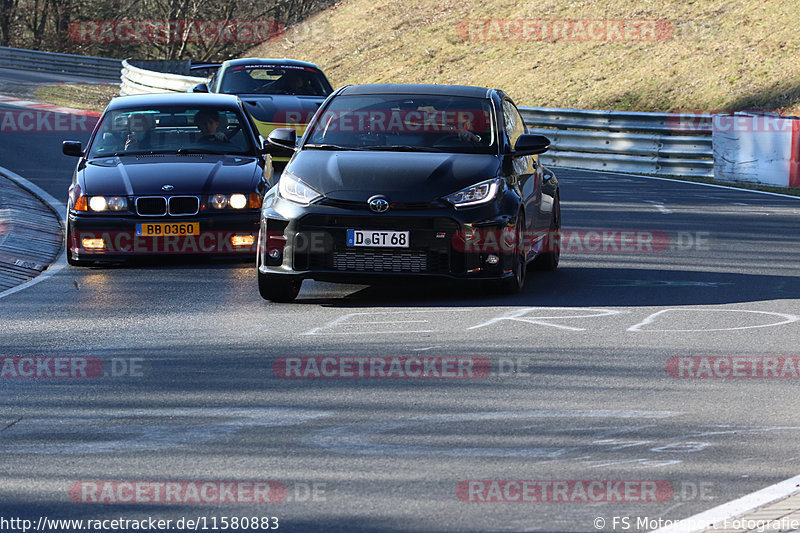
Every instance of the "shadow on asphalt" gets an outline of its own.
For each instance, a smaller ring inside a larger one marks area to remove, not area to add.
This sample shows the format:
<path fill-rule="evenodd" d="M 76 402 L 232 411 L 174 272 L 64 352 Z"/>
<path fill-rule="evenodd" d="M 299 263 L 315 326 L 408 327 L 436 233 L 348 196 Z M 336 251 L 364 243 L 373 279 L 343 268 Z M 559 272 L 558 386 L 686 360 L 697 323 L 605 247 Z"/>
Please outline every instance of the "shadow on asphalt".
<path fill-rule="evenodd" d="M 800 298 L 800 281 L 797 277 L 695 271 L 612 268 L 560 268 L 556 272 L 529 273 L 524 290 L 517 295 L 498 296 L 491 285 L 478 283 L 432 282 L 408 282 L 374 285 L 368 286 L 343 298 L 304 298 L 302 290 L 296 303 L 348 308 L 385 306 L 420 307 L 451 307 L 455 306 L 478 307 L 521 306 L 586 307 L 712 305 L 771 300 Z"/>

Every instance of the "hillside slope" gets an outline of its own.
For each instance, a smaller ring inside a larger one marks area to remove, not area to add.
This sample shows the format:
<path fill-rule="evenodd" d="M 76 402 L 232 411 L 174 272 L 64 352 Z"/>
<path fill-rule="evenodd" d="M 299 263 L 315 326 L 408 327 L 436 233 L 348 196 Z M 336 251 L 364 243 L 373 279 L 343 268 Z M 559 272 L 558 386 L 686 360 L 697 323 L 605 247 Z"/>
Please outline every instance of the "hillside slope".
<path fill-rule="evenodd" d="M 765 109 L 800 115 L 800 33 L 792 26 L 800 7 L 796 0 L 763 0 L 757 3 L 744 0 L 668 0 L 633 2 L 628 0 L 511 2 L 498 0 L 346 0 L 289 30 L 283 39 L 254 47 L 248 54 L 263 57 L 288 57 L 312 61 L 320 65 L 335 85 L 377 82 L 431 82 L 490 86 L 505 89 L 519 105 L 649 111 L 679 111 Z"/>

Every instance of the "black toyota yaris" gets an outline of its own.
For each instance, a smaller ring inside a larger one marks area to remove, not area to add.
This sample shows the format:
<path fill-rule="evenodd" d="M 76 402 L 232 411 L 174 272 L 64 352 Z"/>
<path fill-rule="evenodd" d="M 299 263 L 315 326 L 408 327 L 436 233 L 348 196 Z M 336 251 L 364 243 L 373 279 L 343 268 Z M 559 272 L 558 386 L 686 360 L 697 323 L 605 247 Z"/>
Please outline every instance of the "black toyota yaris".
<path fill-rule="evenodd" d="M 267 193 L 262 210 L 257 255 L 258 280 L 261 297 L 275 301 L 291 301 L 297 296 L 303 279 L 343 282 L 375 283 L 385 278 L 435 276 L 443 278 L 477 280 L 495 284 L 500 292 L 515 293 L 522 289 L 529 265 L 549 271 L 557 267 L 560 252 L 559 235 L 561 225 L 558 182 L 553 173 L 540 165 L 538 155 L 549 148 L 549 139 L 529 133 L 513 101 L 501 90 L 462 86 L 381 84 L 342 87 L 323 103 L 299 141 L 293 129 L 276 129 L 268 138 L 273 150 L 295 151 L 276 185 Z"/>

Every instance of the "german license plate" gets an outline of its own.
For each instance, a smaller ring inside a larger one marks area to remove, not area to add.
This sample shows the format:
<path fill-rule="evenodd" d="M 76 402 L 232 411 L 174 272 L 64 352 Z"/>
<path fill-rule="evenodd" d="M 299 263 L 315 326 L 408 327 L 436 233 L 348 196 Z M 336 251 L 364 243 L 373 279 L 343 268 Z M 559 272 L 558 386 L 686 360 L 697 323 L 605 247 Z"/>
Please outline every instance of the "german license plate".
<path fill-rule="evenodd" d="M 199 223 L 195 222 L 182 222 L 180 223 L 141 223 L 136 225 L 136 236 L 171 236 L 200 235 Z"/>
<path fill-rule="evenodd" d="M 378 247 L 409 248 L 409 231 L 368 230 L 363 230 L 347 229 L 347 247 Z"/>

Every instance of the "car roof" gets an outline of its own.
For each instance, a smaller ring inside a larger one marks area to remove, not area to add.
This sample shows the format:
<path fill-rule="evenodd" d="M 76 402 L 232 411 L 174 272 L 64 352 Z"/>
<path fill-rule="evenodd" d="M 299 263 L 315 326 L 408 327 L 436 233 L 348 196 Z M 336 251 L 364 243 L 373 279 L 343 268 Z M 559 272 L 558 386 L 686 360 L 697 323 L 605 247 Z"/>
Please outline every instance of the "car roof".
<path fill-rule="evenodd" d="M 262 58 L 250 57 L 252 58 L 242 58 L 225 61 L 223 65 L 226 67 L 232 67 L 246 65 L 263 65 L 286 66 L 292 66 L 312 68 L 318 70 L 320 69 L 316 64 L 299 60 L 284 58 L 280 59 Z"/>
<path fill-rule="evenodd" d="M 108 110 L 122 109 L 149 106 L 167 106 L 172 105 L 179 106 L 183 105 L 190 106 L 205 106 L 231 109 L 231 110 L 240 108 L 238 96 L 227 94 L 199 93 L 159 93 L 157 94 L 150 94 L 123 96 L 117 97 L 112 100 L 108 106 Z"/>
<path fill-rule="evenodd" d="M 482 87 L 455 85 L 421 84 L 367 84 L 359 85 L 347 86 L 340 90 L 339 94 L 350 95 L 387 94 L 418 94 L 488 98 L 492 91 L 494 90 Z"/>

